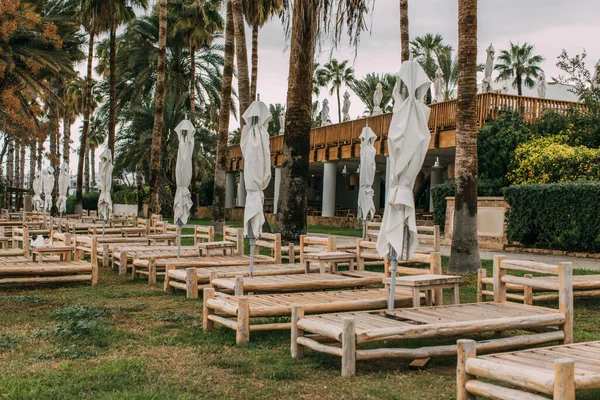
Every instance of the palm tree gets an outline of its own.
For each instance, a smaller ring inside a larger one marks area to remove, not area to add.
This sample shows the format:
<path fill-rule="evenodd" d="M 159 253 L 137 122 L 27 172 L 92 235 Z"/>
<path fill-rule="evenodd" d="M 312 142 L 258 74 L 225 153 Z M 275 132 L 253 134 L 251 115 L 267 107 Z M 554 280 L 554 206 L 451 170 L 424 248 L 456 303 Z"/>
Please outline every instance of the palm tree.
<path fill-rule="evenodd" d="M 229 123 L 231 103 L 233 68 L 235 48 L 235 26 L 233 10 L 233 4 L 229 1 L 226 8 L 225 45 L 223 75 L 221 90 L 221 103 L 219 119 L 214 178 L 213 200 L 211 222 L 217 233 L 221 234 L 225 223 L 225 189 L 227 159 Z"/>
<path fill-rule="evenodd" d="M 95 171 L 96 159 L 95 152 L 98 147 L 106 141 L 107 135 L 107 127 L 105 122 L 100 118 L 96 117 L 92 117 L 90 124 L 90 129 L 88 139 L 89 158 L 91 169 L 91 187 L 96 187 L 96 176 Z"/>
<path fill-rule="evenodd" d="M 406 61 L 410 58 L 409 42 L 410 44 L 409 35 L 409 30 L 408 7 L 408 0 L 400 0 L 400 24 L 401 46 L 401 61 Z"/>
<path fill-rule="evenodd" d="M 152 134 L 152 139 L 150 165 L 150 176 L 149 213 L 160 213 L 160 207 L 159 196 L 160 178 L 161 144 L 162 139 L 164 103 L 165 99 L 166 61 L 167 20 L 167 0 L 159 0 L 159 27 L 158 46 L 157 77 L 154 116 L 154 122 Z"/>
<path fill-rule="evenodd" d="M 382 101 L 380 105 L 381 109 L 385 112 L 390 112 L 391 110 L 392 91 L 396 81 L 396 75 L 392 74 L 387 74 L 381 75 L 374 73 L 369 73 L 362 78 L 357 80 L 355 80 L 349 84 L 350 89 L 357 95 L 366 106 L 365 113 L 367 115 L 372 115 L 374 109 L 373 98 L 378 83 L 382 83 L 383 94 Z"/>
<path fill-rule="evenodd" d="M 338 112 L 339 122 L 342 123 L 342 117 L 340 97 L 340 89 L 342 85 L 349 85 L 355 80 L 354 73 L 354 69 L 351 67 L 347 67 L 348 60 L 340 62 L 336 59 L 332 59 L 322 67 L 317 74 L 324 84 L 327 85 L 331 84 L 330 91 L 331 96 L 335 91 L 337 96 Z"/>
<path fill-rule="evenodd" d="M 458 54 L 460 67 L 458 79 L 458 86 L 456 120 L 457 124 L 456 135 L 456 188 L 453 237 L 449 265 L 449 271 L 456 272 L 465 272 L 474 271 L 481 266 L 478 244 L 477 227 L 477 189 L 478 185 L 477 138 L 477 118 L 476 114 L 477 102 L 477 0 L 458 0 Z"/>
<path fill-rule="evenodd" d="M 271 115 L 271 119 L 268 125 L 268 132 L 270 136 L 274 136 L 278 135 L 282 127 L 280 125 L 279 116 L 284 110 L 284 106 L 279 103 L 274 104 L 269 104 L 269 110 Z"/>
<path fill-rule="evenodd" d="M 324 0 L 298 0 L 293 2 L 286 17 L 292 23 L 285 25 L 290 27 L 290 56 L 286 108 L 281 185 L 276 226 L 276 231 L 280 232 L 284 240 L 295 240 L 306 231 L 306 196 L 309 168 L 308 152 L 310 144 L 311 115 L 313 90 L 312 85 L 315 48 L 319 34 L 330 32 L 334 42 L 338 44 L 345 32 L 349 33 L 351 45 L 357 46 L 361 33 L 366 26 L 364 17 L 370 8 L 370 0 L 356 0 L 345 3 L 345 7 L 338 7 L 337 3 Z"/>
<path fill-rule="evenodd" d="M 495 81 L 513 79 L 512 86 L 517 89 L 519 96 L 522 96 L 522 88 L 523 84 L 530 89 L 535 86 L 535 79 L 543 72 L 539 65 L 545 59 L 540 55 L 533 55 L 534 46 L 526 43 L 521 46 L 510 43 L 510 49 L 501 51 L 497 61 L 499 61 L 493 68 L 500 73 Z"/>
<path fill-rule="evenodd" d="M 245 32 L 245 26 L 242 3 L 242 0 L 229 0 L 232 2 L 235 28 L 235 50 L 237 65 L 238 91 L 240 110 L 240 116 L 244 113 L 251 103 L 250 94 L 250 86 L 248 68 L 248 63 Z M 240 119 L 240 126 L 244 124 L 243 119 Z"/>
<path fill-rule="evenodd" d="M 252 27 L 252 54 L 251 58 L 252 66 L 251 71 L 250 94 L 250 100 L 252 101 L 256 100 L 258 71 L 258 37 L 259 29 L 272 17 L 280 12 L 282 5 L 282 0 L 244 0 L 242 4 L 247 23 Z"/>

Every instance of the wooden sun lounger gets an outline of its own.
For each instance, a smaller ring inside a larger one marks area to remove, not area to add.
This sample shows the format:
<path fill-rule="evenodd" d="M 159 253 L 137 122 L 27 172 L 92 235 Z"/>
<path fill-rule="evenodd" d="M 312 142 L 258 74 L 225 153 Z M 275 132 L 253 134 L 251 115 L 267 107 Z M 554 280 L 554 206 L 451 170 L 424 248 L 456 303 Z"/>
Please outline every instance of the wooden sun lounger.
<path fill-rule="evenodd" d="M 113 266 L 119 267 L 118 268 L 120 276 L 125 274 L 129 266 L 132 266 L 134 274 L 136 267 L 133 267 L 133 262 L 135 259 L 166 258 L 170 258 L 177 257 L 178 250 L 177 246 L 144 246 L 142 247 L 126 247 L 115 249 L 112 256 Z M 199 249 L 194 246 L 181 246 L 180 251 L 180 257 L 186 258 L 189 257 L 199 257 Z"/>
<path fill-rule="evenodd" d="M 168 268 L 165 275 L 164 288 L 164 292 L 171 292 L 176 289 L 185 290 L 187 298 L 198 299 L 198 290 L 202 288 L 211 287 L 211 280 L 219 278 L 234 278 L 240 276 L 249 276 L 249 269 L 248 265 L 238 265 L 234 266 L 218 266 L 197 268 L 175 269 L 174 265 Z M 299 274 L 306 274 L 306 269 L 304 264 L 261 264 L 253 266 L 253 277 L 264 276 Z M 312 268 L 310 272 L 318 272 L 318 268 Z"/>
<path fill-rule="evenodd" d="M 16 264 L 29 263 L 33 263 L 33 259 L 29 256 L 25 256 L 22 252 L 21 255 L 9 256 L 2 256 L 0 252 L 0 266 L 8 266 Z"/>
<path fill-rule="evenodd" d="M 209 331 L 213 329 L 216 322 L 236 331 L 236 343 L 247 343 L 250 339 L 250 332 L 255 331 L 280 330 L 288 330 L 292 325 L 288 322 L 275 322 L 253 321 L 253 318 L 287 317 L 293 314 L 293 307 L 301 305 L 305 313 L 339 312 L 349 310 L 371 310 L 387 306 L 388 291 L 384 289 L 364 289 L 295 293 L 264 294 L 245 296 L 234 296 L 216 292 L 213 288 L 205 288 L 203 294 L 203 331 Z M 412 304 L 412 298 L 409 292 L 396 291 L 395 307 L 407 306 Z"/>
<path fill-rule="evenodd" d="M 495 289 L 495 302 L 387 310 L 368 312 L 331 314 L 306 317 L 304 307 L 297 305 L 292 316 L 291 351 L 294 358 L 302 358 L 305 347 L 342 358 L 342 377 L 355 375 L 355 361 L 382 358 L 405 358 L 416 359 L 457 354 L 456 345 L 445 346 L 439 345 L 417 348 L 389 348 L 384 346 L 379 348 L 357 349 L 358 345 L 375 342 L 382 343 L 395 340 L 426 338 L 434 339 L 452 336 L 464 336 L 493 331 L 511 333 L 516 330 L 528 332 L 509 337 L 486 340 L 478 344 L 479 351 L 493 351 L 557 341 L 567 344 L 573 341 L 572 263 L 562 263 L 557 266 L 538 263 L 527 265 L 506 260 L 501 255 L 493 258 L 496 272 Z M 506 298 L 506 283 L 519 283 L 526 278 L 522 278 L 506 275 L 506 270 L 514 269 L 547 274 L 558 274 L 560 281 L 560 293 L 559 310 L 508 302 Z M 306 334 L 316 334 L 341 346 L 332 345 L 319 339 L 306 336 Z"/>
<path fill-rule="evenodd" d="M 217 290 L 234 292 L 237 297 L 249 292 L 257 293 L 264 292 L 298 292 L 335 289 L 368 287 L 382 283 L 384 277 L 384 273 L 380 273 L 365 271 L 348 271 L 350 272 L 330 273 L 318 273 L 283 275 L 271 276 L 223 278 L 218 278 L 211 281 L 212 286 Z"/>
<path fill-rule="evenodd" d="M 0 250 L 0 258 L 12 258 L 16 257 L 23 256 L 25 255 L 25 251 L 21 249 L 16 248 L 14 249 L 10 248 L 12 249 L 8 249 Z"/>
<path fill-rule="evenodd" d="M 559 281 L 558 277 L 554 276 L 539 276 L 525 275 L 529 280 L 524 284 L 507 284 L 507 299 L 519 301 L 531 305 L 535 302 L 546 301 L 550 301 L 559 299 L 558 287 Z M 600 274 L 596 275 L 573 275 L 573 298 L 594 297 L 600 296 Z M 487 277 L 487 270 L 479 269 L 478 274 L 477 297 L 478 302 L 486 301 L 487 297 L 494 297 L 493 286 L 493 277 Z"/>
<path fill-rule="evenodd" d="M 132 279 L 140 275 L 147 275 L 149 285 L 156 284 L 157 276 L 164 276 L 166 271 L 170 266 L 174 269 L 196 268 L 217 267 L 249 265 L 250 258 L 249 255 L 239 255 L 217 256 L 213 255 L 209 256 L 198 256 L 198 255 L 177 259 L 175 253 L 167 257 L 162 257 L 138 258 L 133 260 Z M 255 265 L 274 264 L 276 260 L 272 257 L 261 255 L 255 255 L 254 260 Z"/>
<path fill-rule="evenodd" d="M 485 356 L 477 356 L 478 347 L 476 342 L 469 340 L 458 340 L 457 388 L 457 400 L 464 400 L 478 398 L 486 398 L 508 400 L 543 400 L 548 398 L 537 393 L 548 395 L 557 400 L 574 400 L 578 390 L 600 389 L 600 342 L 593 342 L 546 347 L 507 353 L 492 354 Z M 489 380 L 501 382 L 502 386 L 495 383 L 490 383 Z M 482 381 L 476 378 L 484 378 L 488 381 Z M 510 385 L 516 388 L 509 388 L 504 385 Z"/>
<path fill-rule="evenodd" d="M 41 264 L 29 261 L 31 263 L 21 263 L 10 266 L 0 265 L 0 285 L 11 284 L 47 283 L 64 282 L 90 282 L 93 287 L 98 283 L 98 267 L 92 263 L 83 261 L 47 262 Z"/>

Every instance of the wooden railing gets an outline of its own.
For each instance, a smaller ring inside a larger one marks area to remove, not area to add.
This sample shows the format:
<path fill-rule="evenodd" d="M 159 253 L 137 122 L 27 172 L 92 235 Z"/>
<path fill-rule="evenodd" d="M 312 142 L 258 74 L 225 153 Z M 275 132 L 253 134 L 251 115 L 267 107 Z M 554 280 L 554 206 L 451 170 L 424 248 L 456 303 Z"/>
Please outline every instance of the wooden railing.
<path fill-rule="evenodd" d="M 310 136 L 310 161 L 318 161 L 356 157 L 359 151 L 360 133 L 367 123 L 378 137 L 375 146 L 379 154 L 387 154 L 386 146 L 388 129 L 393 115 L 389 113 L 320 127 L 312 128 Z M 581 107 L 580 103 L 567 101 L 537 98 L 497 93 L 484 93 L 478 95 L 477 104 L 477 118 L 479 127 L 486 121 L 496 119 L 501 111 L 505 108 L 520 110 L 526 123 L 533 122 L 548 110 L 564 111 L 572 107 Z M 456 99 L 430 104 L 431 112 L 428 126 L 433 135 L 430 148 L 453 147 L 456 127 L 456 109 L 457 103 Z M 270 137 L 270 147 L 273 166 L 281 165 L 284 135 Z M 234 171 L 243 169 L 241 148 L 237 145 L 229 147 L 228 162 L 228 169 Z"/>

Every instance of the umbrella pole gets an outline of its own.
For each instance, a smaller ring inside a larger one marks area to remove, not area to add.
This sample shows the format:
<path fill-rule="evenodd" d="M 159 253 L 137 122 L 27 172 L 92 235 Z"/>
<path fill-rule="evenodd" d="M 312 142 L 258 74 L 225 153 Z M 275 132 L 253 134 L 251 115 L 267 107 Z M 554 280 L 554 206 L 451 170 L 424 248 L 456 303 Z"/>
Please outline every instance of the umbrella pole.
<path fill-rule="evenodd" d="M 62 212 L 60 212 L 59 223 L 59 232 L 62 232 Z"/>
<path fill-rule="evenodd" d="M 183 225 L 179 219 L 178 219 L 177 224 L 178 229 L 177 230 L 177 253 L 177 258 L 180 258 L 181 239 L 182 224 Z"/>
<path fill-rule="evenodd" d="M 252 225 L 250 221 L 248 221 L 247 230 L 248 228 L 248 234 L 250 245 L 250 255 L 249 270 L 249 274 L 251 278 L 253 275 L 254 253 L 255 243 L 255 239 L 252 228 Z"/>
<path fill-rule="evenodd" d="M 366 219 L 362 219 L 362 231 L 363 229 L 362 236 L 363 240 L 367 239 L 366 238 Z"/>
<path fill-rule="evenodd" d="M 106 220 L 103 219 L 103 228 L 102 235 L 104 238 L 105 234 L 105 230 Z"/>
<path fill-rule="evenodd" d="M 397 258 L 398 256 L 395 249 L 390 245 L 390 251 L 388 256 L 390 261 L 391 275 L 391 280 L 389 289 L 388 304 L 388 310 L 393 310 L 395 303 L 395 294 L 396 278 L 398 266 L 398 262 Z"/>

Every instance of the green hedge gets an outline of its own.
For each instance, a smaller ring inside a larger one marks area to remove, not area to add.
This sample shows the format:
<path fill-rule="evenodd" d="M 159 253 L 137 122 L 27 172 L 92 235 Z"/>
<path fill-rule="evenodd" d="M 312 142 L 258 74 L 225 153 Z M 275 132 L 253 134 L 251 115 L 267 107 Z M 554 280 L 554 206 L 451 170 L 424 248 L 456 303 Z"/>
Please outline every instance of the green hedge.
<path fill-rule="evenodd" d="M 114 192 L 113 197 L 113 203 L 117 204 L 138 205 L 138 197 L 137 188 L 125 188 L 118 191 Z"/>
<path fill-rule="evenodd" d="M 100 193 L 96 191 L 88 193 L 83 195 L 82 205 L 84 210 L 97 210 L 98 199 Z M 76 198 L 74 195 L 67 198 L 67 214 L 73 214 L 75 211 L 75 206 Z"/>
<path fill-rule="evenodd" d="M 434 212 L 434 224 L 439 225 L 441 230 L 445 231 L 446 207 L 446 197 L 455 195 L 456 189 L 456 185 L 454 180 L 450 180 L 441 184 L 434 186 L 431 192 L 433 198 Z M 502 180 L 480 180 L 478 187 L 478 196 L 502 196 Z"/>
<path fill-rule="evenodd" d="M 600 252 L 600 182 L 564 182 L 566 183 L 521 185 L 508 187 L 504 191 L 505 198 L 510 206 L 507 215 L 507 236 L 510 242 L 519 242 L 527 247 L 547 248 L 570 251 Z"/>

